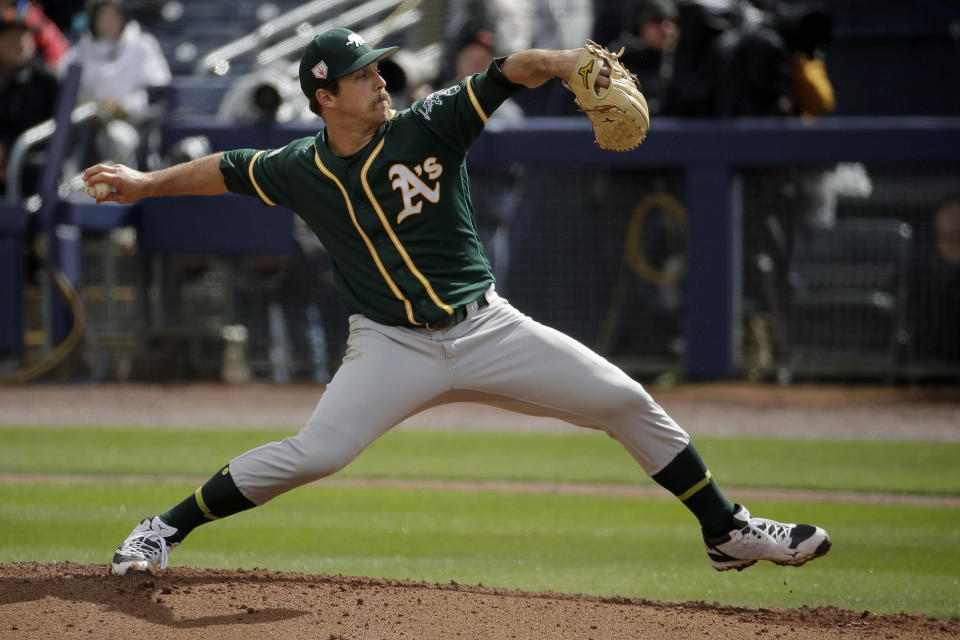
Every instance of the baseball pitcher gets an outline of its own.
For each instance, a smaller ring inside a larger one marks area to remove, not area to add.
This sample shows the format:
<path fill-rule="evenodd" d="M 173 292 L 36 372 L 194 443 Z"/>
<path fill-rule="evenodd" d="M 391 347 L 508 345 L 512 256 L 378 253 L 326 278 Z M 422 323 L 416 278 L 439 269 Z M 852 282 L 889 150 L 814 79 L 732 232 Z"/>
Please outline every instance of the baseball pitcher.
<path fill-rule="evenodd" d="M 266 503 L 283 492 L 337 472 L 397 423 L 429 407 L 452 401 L 484 402 L 529 414 L 561 418 L 579 426 L 601 429 L 617 440 L 653 479 L 675 495 L 699 520 L 709 558 L 716 570 L 743 569 L 760 560 L 798 566 L 829 551 L 831 539 L 822 528 L 757 518 L 724 496 L 688 436 L 636 381 L 578 342 L 525 316 L 498 294 L 473 215 L 465 155 L 489 116 L 502 102 L 525 87 L 534 89 L 556 76 L 565 82 L 593 121 L 599 145 L 626 152 L 641 143 L 649 123 L 642 95 L 616 55 L 588 42 L 584 49 L 563 51 L 527 50 L 494 60 L 487 70 L 425 97 L 403 111 L 395 112 L 376 64 L 397 48 L 374 49 L 349 29 L 331 29 L 307 44 L 298 69 L 301 87 L 325 125 L 317 134 L 271 150 L 236 149 L 146 174 L 121 165 L 90 167 L 82 176 L 89 187 L 104 182 L 110 189 L 93 190 L 99 201 L 133 202 L 146 197 L 181 194 L 214 195 L 229 191 L 257 198 L 268 206 L 285 205 L 303 218 L 330 253 L 337 290 L 351 313 L 346 357 L 300 433 L 251 450 L 230 461 L 193 493 L 164 513 L 144 518 L 114 553 L 112 572 L 147 571 L 155 574 L 167 565 L 169 553 L 197 526 Z"/>

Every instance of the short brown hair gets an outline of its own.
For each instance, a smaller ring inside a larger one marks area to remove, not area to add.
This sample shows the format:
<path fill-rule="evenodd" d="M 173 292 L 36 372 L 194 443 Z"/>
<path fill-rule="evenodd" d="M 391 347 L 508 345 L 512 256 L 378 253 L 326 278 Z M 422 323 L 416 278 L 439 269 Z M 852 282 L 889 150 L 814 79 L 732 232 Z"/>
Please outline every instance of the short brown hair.
<path fill-rule="evenodd" d="M 322 108 L 316 97 L 316 92 L 309 99 L 309 108 L 311 112 L 320 117 L 322 117 Z M 329 92 L 333 95 L 337 95 L 339 88 L 339 78 L 334 78 L 328 86 L 322 89 Z"/>

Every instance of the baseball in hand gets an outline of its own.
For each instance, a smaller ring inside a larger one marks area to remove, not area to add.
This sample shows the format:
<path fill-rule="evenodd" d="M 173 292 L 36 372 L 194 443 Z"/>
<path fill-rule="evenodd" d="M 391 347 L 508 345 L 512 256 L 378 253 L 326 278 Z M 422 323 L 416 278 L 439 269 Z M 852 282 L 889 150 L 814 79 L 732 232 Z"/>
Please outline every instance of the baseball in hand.
<path fill-rule="evenodd" d="M 102 182 L 91 184 L 86 186 L 86 193 L 91 197 L 99 200 L 107 196 L 112 190 L 111 186 L 109 184 Z"/>

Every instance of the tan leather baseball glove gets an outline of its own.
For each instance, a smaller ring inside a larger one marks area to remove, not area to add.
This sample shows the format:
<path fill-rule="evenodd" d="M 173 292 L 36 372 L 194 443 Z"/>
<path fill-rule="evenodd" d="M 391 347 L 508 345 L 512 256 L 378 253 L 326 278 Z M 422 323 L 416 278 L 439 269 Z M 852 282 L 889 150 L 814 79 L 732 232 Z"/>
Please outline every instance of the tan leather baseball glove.
<path fill-rule="evenodd" d="M 569 80 L 562 84 L 574 94 L 577 105 L 590 118 L 596 138 L 596 144 L 604 149 L 616 151 L 629 151 L 638 147 L 643 141 L 649 129 L 650 122 L 647 104 L 635 76 L 618 60 L 624 49 L 616 54 L 588 39 Z M 610 87 L 603 88 L 597 85 L 596 81 L 604 64 L 610 67 Z"/>

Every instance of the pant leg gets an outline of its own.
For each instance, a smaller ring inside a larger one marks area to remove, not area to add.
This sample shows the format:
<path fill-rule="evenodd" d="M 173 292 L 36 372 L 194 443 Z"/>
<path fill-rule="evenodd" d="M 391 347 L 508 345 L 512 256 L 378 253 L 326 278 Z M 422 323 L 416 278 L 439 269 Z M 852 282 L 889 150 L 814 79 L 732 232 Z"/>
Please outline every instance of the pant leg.
<path fill-rule="evenodd" d="M 688 444 L 690 438 L 667 414 L 641 385 L 615 366 L 579 342 L 524 315 L 500 298 L 470 321 L 474 324 L 454 339 L 456 358 L 452 366 L 455 388 L 523 404 L 525 413 L 562 418 L 580 426 L 602 429 L 619 441 L 650 475 L 656 474 Z M 495 402 L 499 406 L 509 407 L 509 403 Z"/>
<path fill-rule="evenodd" d="M 252 449 L 231 461 L 230 470 L 239 489 L 252 503 L 261 504 L 292 488 L 329 475 L 344 467 L 377 438 L 450 388 L 450 378 L 444 362 L 443 346 L 429 340 L 429 335 L 411 330 L 380 325 L 364 317 L 351 315 L 347 350 L 343 363 L 327 387 L 305 427 L 296 435 Z"/>

